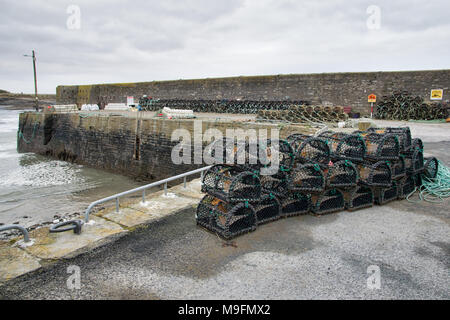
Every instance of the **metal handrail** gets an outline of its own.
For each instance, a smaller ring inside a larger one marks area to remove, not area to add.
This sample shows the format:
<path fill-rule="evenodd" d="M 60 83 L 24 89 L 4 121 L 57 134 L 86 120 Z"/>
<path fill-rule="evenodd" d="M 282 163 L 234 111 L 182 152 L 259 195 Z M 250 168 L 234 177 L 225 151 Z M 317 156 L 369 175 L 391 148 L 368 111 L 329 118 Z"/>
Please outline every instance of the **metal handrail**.
<path fill-rule="evenodd" d="M 25 242 L 29 242 L 30 240 L 29 235 L 27 229 L 19 225 L 7 225 L 3 226 L 0 226 L 0 232 L 3 231 L 14 229 L 16 229 L 20 231 L 23 235 L 24 236 L 24 240 Z"/>
<path fill-rule="evenodd" d="M 133 189 L 110 196 L 93 202 L 89 205 L 85 212 L 85 222 L 89 222 L 89 218 L 90 212 L 94 206 L 110 201 L 115 200 L 116 202 L 116 212 L 119 212 L 119 198 L 134 193 L 142 191 L 142 201 L 145 202 L 145 190 L 154 187 L 164 184 L 164 194 L 167 194 L 167 183 L 173 181 L 177 179 L 183 178 L 184 188 L 186 188 L 186 177 L 199 173 L 201 173 L 201 177 L 203 178 L 203 172 L 211 168 L 213 166 L 207 166 L 202 168 L 201 168 L 184 173 L 152 183 Z"/>

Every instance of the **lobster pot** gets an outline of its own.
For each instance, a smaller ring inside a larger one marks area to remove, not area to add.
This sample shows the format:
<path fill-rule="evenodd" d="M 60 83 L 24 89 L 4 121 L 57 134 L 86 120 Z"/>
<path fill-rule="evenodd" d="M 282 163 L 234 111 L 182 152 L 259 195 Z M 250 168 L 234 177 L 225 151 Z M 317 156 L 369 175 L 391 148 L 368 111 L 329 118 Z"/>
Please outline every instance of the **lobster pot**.
<path fill-rule="evenodd" d="M 374 132 L 380 134 L 393 134 L 398 138 L 400 151 L 404 152 L 408 151 L 411 147 L 412 142 L 410 128 L 408 127 L 389 127 L 385 128 L 369 128 L 368 131 Z"/>
<path fill-rule="evenodd" d="M 438 170 L 438 166 L 439 164 L 437 158 L 433 157 L 429 157 L 431 158 L 424 158 L 425 163 L 424 165 L 424 169 L 423 173 L 427 178 L 432 179 L 436 178 Z"/>
<path fill-rule="evenodd" d="M 412 148 L 410 152 L 404 154 L 406 173 L 410 175 L 413 175 L 422 172 L 424 168 L 423 150 L 422 152 L 422 150 L 417 148 L 413 150 Z"/>
<path fill-rule="evenodd" d="M 417 148 L 421 150 L 423 150 L 423 141 L 419 138 L 416 138 L 412 139 L 411 145 L 411 149 L 410 150 L 412 149 L 413 150 Z"/>
<path fill-rule="evenodd" d="M 399 158 L 399 151 L 400 153 L 398 138 L 393 134 L 379 134 L 371 132 L 361 132 L 360 135 L 364 139 L 366 146 L 366 152 L 365 156 L 370 159 L 377 160 L 395 160 Z"/>
<path fill-rule="evenodd" d="M 221 150 L 220 146 L 217 148 L 212 147 L 211 154 L 214 157 L 216 153 L 219 153 L 226 163 L 236 164 L 249 171 L 258 171 L 263 167 L 276 170 L 268 173 L 271 174 L 277 174 L 279 171 L 286 172 L 290 170 L 294 162 L 295 155 L 290 144 L 285 140 L 274 140 L 270 139 L 264 140 L 252 140 L 249 142 L 245 140 L 236 140 L 225 138 L 222 140 L 218 140 L 217 144 L 222 142 L 223 146 Z"/>
<path fill-rule="evenodd" d="M 310 211 L 311 203 L 311 198 L 310 194 L 303 193 L 297 192 L 289 192 L 286 198 L 280 199 L 282 209 L 281 210 L 281 215 L 285 217 L 299 215 L 308 213 Z"/>
<path fill-rule="evenodd" d="M 255 202 L 259 201 L 261 194 L 260 178 L 254 173 L 247 171 L 243 171 L 238 167 L 230 165 L 218 164 L 220 165 L 215 165 L 206 171 L 203 177 L 201 191 L 228 202 L 243 202 L 241 201 Z"/>
<path fill-rule="evenodd" d="M 293 166 L 294 162 L 295 155 L 291 145 L 287 140 L 276 140 L 268 139 L 264 146 L 260 141 L 258 145 L 259 155 L 259 160 L 262 167 L 269 169 L 276 168 L 277 172 L 267 172 L 270 174 L 276 174 L 280 173 L 289 172 Z"/>
<path fill-rule="evenodd" d="M 196 215 L 196 220 L 198 225 L 202 226 L 208 230 L 213 232 L 225 239 L 230 239 L 239 235 L 245 233 L 255 230 L 257 225 L 256 215 L 252 205 L 244 203 L 231 204 L 207 194 L 200 202 L 197 208 Z"/>
<path fill-rule="evenodd" d="M 206 153 L 211 157 L 214 158 L 216 163 L 221 163 L 236 164 L 237 162 L 238 145 L 235 139 L 222 138 L 224 139 L 216 139 L 209 145 L 205 149 Z"/>
<path fill-rule="evenodd" d="M 410 193 L 414 191 L 415 187 L 415 182 L 413 177 L 411 176 L 406 176 L 406 177 L 400 180 L 399 181 L 398 194 L 398 198 L 401 199 L 405 199 Z"/>
<path fill-rule="evenodd" d="M 360 180 L 361 183 L 368 186 L 385 187 L 390 187 L 392 183 L 392 178 L 391 169 L 389 165 L 384 161 L 372 162 L 366 161 L 358 165 Z"/>
<path fill-rule="evenodd" d="M 328 189 L 323 192 L 319 194 L 311 194 L 311 209 L 313 213 L 319 214 L 323 214 L 330 213 L 342 210 L 345 208 L 345 203 L 343 193 L 337 189 L 333 188 L 334 189 Z"/>
<path fill-rule="evenodd" d="M 288 187 L 290 191 L 303 192 L 321 192 L 324 190 L 326 181 L 322 170 L 318 164 L 296 164 L 291 171 L 289 175 Z"/>
<path fill-rule="evenodd" d="M 397 180 L 404 177 L 406 173 L 406 169 L 404 156 L 402 155 L 401 154 L 398 160 L 394 160 L 390 162 L 391 168 L 392 178 L 393 180 Z"/>
<path fill-rule="evenodd" d="M 346 209 L 350 211 L 373 206 L 374 196 L 373 192 L 371 188 L 367 186 L 355 186 L 357 187 L 347 189 L 342 191 L 344 198 Z"/>
<path fill-rule="evenodd" d="M 258 225 L 279 219 L 281 215 L 281 205 L 278 199 L 272 194 L 265 194 L 257 204 L 254 204 L 255 211 Z"/>
<path fill-rule="evenodd" d="M 259 171 L 261 164 L 258 159 L 258 146 L 257 142 L 249 142 L 245 140 L 240 140 L 228 138 L 226 138 L 216 140 L 207 147 L 207 154 L 214 159 L 215 163 L 223 163 L 237 165 L 243 170 L 252 171 Z"/>
<path fill-rule="evenodd" d="M 327 141 L 330 148 L 331 156 L 334 160 L 339 160 L 362 161 L 364 157 L 366 152 L 366 147 L 365 142 L 360 136 L 356 134 L 352 134 L 338 133 L 330 131 L 325 131 L 318 136 Z"/>
<path fill-rule="evenodd" d="M 398 183 L 397 181 L 394 181 L 391 187 L 387 188 L 382 188 L 378 187 L 374 188 L 374 191 L 375 203 L 379 205 L 382 205 L 387 203 L 398 198 L 398 194 L 399 190 Z"/>
<path fill-rule="evenodd" d="M 357 167 L 349 160 L 342 160 L 334 163 L 324 170 L 324 173 L 326 177 L 326 186 L 331 188 L 338 187 L 352 187 L 356 186 L 359 179 Z"/>
<path fill-rule="evenodd" d="M 317 164 L 323 168 L 327 167 L 330 160 L 330 150 L 328 145 L 324 139 L 320 138 L 313 137 L 301 134 L 291 134 L 287 139 L 291 145 L 294 151 L 295 155 L 295 161 L 303 164 L 306 163 L 312 163 Z"/>
<path fill-rule="evenodd" d="M 418 173 L 419 174 L 416 174 L 412 176 L 414 180 L 415 185 L 416 187 L 420 187 L 422 184 L 422 174 Z"/>
<path fill-rule="evenodd" d="M 283 172 L 276 175 L 260 175 L 261 189 L 263 193 L 271 193 L 281 198 L 287 196 L 288 186 L 288 177 L 286 173 Z"/>

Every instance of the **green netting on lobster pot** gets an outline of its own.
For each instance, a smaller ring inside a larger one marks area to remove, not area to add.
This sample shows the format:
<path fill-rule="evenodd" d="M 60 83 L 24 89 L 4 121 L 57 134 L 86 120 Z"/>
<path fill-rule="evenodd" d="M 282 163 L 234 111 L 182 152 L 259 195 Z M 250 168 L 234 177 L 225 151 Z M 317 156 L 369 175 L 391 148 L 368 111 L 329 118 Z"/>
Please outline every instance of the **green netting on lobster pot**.
<path fill-rule="evenodd" d="M 288 189 L 288 184 L 289 182 L 287 174 L 285 172 L 281 172 L 275 175 L 260 175 L 261 189 L 263 193 L 271 193 L 281 198 L 286 196 Z"/>
<path fill-rule="evenodd" d="M 419 174 L 415 174 L 411 177 L 413 177 L 414 181 L 416 187 L 420 187 L 421 186 L 423 181 L 422 180 L 422 174 L 418 173 Z"/>
<path fill-rule="evenodd" d="M 328 189 L 319 194 L 311 194 L 311 210 L 316 214 L 323 214 L 330 213 L 342 210 L 345 208 L 345 203 L 343 193 L 334 187 L 333 189 Z"/>
<path fill-rule="evenodd" d="M 380 134 L 393 134 L 397 136 L 399 143 L 399 147 L 402 152 L 408 151 L 411 147 L 412 141 L 410 129 L 409 127 L 388 127 L 386 128 L 369 128 L 368 131 L 374 132 Z"/>
<path fill-rule="evenodd" d="M 290 171 L 294 163 L 295 154 L 290 143 L 286 140 L 281 139 L 277 140 L 267 139 L 264 146 L 263 140 L 258 142 L 258 158 L 261 164 L 265 169 L 269 169 L 273 168 L 277 170 L 276 172 L 269 172 L 269 174 L 276 174 L 288 172 Z"/>
<path fill-rule="evenodd" d="M 413 176 L 406 176 L 406 177 L 400 180 L 399 179 L 398 190 L 398 198 L 401 199 L 405 199 L 410 193 L 414 191 L 415 187 L 415 182 Z"/>
<path fill-rule="evenodd" d="M 303 192 L 321 192 L 324 190 L 326 181 L 324 174 L 322 170 L 318 164 L 313 164 L 295 164 L 291 171 L 289 175 L 288 187 L 290 191 Z"/>
<path fill-rule="evenodd" d="M 240 168 L 236 166 L 221 164 L 213 166 L 205 172 L 202 182 L 202 191 L 225 201 L 230 202 L 238 202 L 243 201 L 254 202 L 259 201 L 261 194 L 261 187 L 258 175 L 249 171 L 244 171 Z"/>
<path fill-rule="evenodd" d="M 362 138 L 362 137 L 356 134 L 350 134 L 340 133 L 329 131 L 325 131 L 318 136 L 327 140 L 329 145 L 332 159 L 335 160 L 341 160 L 362 161 L 365 155 L 366 151 L 365 141 Z"/>
<path fill-rule="evenodd" d="M 343 194 L 346 208 L 347 210 L 351 211 L 363 208 L 370 207 L 373 205 L 374 198 L 373 191 L 370 187 L 361 185 L 363 186 L 358 186 L 341 190 Z"/>
<path fill-rule="evenodd" d="M 226 138 L 216 140 L 206 147 L 205 151 L 215 163 L 222 164 L 237 165 L 243 169 L 254 172 L 259 170 L 261 164 L 258 159 L 258 146 L 257 142 L 249 142 L 245 140 L 240 140 L 236 138 L 232 138 L 224 137 Z"/>
<path fill-rule="evenodd" d="M 412 175 L 419 173 L 420 173 L 424 170 L 424 166 L 423 149 L 416 148 L 414 149 L 410 148 L 412 149 L 410 151 L 403 154 L 404 156 L 406 172 L 407 174 Z"/>
<path fill-rule="evenodd" d="M 439 164 L 437 158 L 433 157 L 429 157 L 431 158 L 424 158 L 424 162 L 425 161 L 423 173 L 427 178 L 432 179 L 436 178 Z"/>
<path fill-rule="evenodd" d="M 406 173 L 406 169 L 405 160 L 403 155 L 400 155 L 399 159 L 391 161 L 390 160 L 391 167 L 392 179 L 395 180 L 399 179 L 404 177 Z"/>
<path fill-rule="evenodd" d="M 281 204 L 277 198 L 274 194 L 270 193 L 271 194 L 264 194 L 259 202 L 254 204 L 254 207 L 257 219 L 257 223 L 258 225 L 279 219 L 281 215 Z"/>
<path fill-rule="evenodd" d="M 231 204 L 209 195 L 206 195 L 200 202 L 197 208 L 196 215 L 196 220 L 198 225 L 202 226 L 208 230 L 213 232 L 225 239 L 230 239 L 239 235 L 245 233 L 255 230 L 257 223 L 254 207 L 250 204 L 246 203 L 239 203 Z"/>
<path fill-rule="evenodd" d="M 295 153 L 295 162 L 303 163 L 312 163 L 317 164 L 322 167 L 327 167 L 330 160 L 330 149 L 327 143 L 324 139 L 305 135 L 301 134 L 292 134 L 286 139 L 291 145 Z"/>
<path fill-rule="evenodd" d="M 285 198 L 280 199 L 282 209 L 280 214 L 285 217 L 299 215 L 308 213 L 310 211 L 311 203 L 311 198 L 310 194 L 297 192 L 289 192 Z"/>
<path fill-rule="evenodd" d="M 393 182 L 392 186 L 387 188 L 375 187 L 374 189 L 375 203 L 379 205 L 382 205 L 387 203 L 393 200 L 397 200 L 398 196 L 399 189 L 397 181 L 393 181 Z"/>
<path fill-rule="evenodd" d="M 373 162 L 369 161 L 365 161 L 357 165 L 359 171 L 360 183 L 370 186 L 387 187 L 391 186 L 392 182 L 392 175 L 390 166 L 387 161 L 381 161 Z"/>
<path fill-rule="evenodd" d="M 379 134 L 371 132 L 359 132 L 360 136 L 364 139 L 366 146 L 366 158 L 376 160 L 395 160 L 399 158 L 400 151 L 398 138 L 393 134 Z"/>
<path fill-rule="evenodd" d="M 423 141 L 419 138 L 415 138 L 413 139 L 412 140 L 411 145 L 411 149 L 415 149 L 417 148 L 422 150 L 424 149 L 423 145 Z"/>
<path fill-rule="evenodd" d="M 324 173 L 326 177 L 326 186 L 331 188 L 338 187 L 352 187 L 356 186 L 359 179 L 358 169 L 356 167 L 351 161 L 347 160 L 341 160 L 334 163 L 324 170 Z"/>
<path fill-rule="evenodd" d="M 238 149 L 239 145 L 236 139 L 223 138 L 221 139 L 217 139 L 215 140 L 205 148 L 205 153 L 206 153 L 215 160 L 215 163 L 220 164 L 237 164 L 238 154 Z"/>

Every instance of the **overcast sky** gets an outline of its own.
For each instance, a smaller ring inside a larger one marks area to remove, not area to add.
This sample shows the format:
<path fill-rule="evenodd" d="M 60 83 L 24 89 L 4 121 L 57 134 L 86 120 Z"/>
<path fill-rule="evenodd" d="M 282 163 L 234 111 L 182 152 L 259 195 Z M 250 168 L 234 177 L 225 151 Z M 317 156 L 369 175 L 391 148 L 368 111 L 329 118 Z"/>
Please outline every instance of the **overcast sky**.
<path fill-rule="evenodd" d="M 377 1 L 335 0 L 307 1 L 285 0 L 167 0 L 121 1 L 107 0 L 85 1 L 1 0 L 0 23 L 0 89 L 16 92 L 33 92 L 32 60 L 23 56 L 35 48 L 37 56 L 38 90 L 42 93 L 54 93 L 57 85 L 124 82 L 272 74 L 438 69 L 450 69 L 450 1 L 416 0 Z M 77 27 L 77 13 L 68 9 L 71 4 L 80 9 L 79 29 Z M 380 9 L 379 20 L 375 11 L 367 10 L 373 4 Z"/>

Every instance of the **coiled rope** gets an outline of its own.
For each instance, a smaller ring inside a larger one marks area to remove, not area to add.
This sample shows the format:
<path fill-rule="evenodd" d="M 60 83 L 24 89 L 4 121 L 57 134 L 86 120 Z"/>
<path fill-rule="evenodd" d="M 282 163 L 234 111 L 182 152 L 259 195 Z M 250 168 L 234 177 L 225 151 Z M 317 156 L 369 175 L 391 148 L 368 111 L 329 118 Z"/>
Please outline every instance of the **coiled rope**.
<path fill-rule="evenodd" d="M 413 192 L 411 192 L 407 197 L 408 202 L 417 202 L 424 201 L 436 203 L 444 202 L 444 199 L 450 197 L 450 168 L 446 166 L 440 161 L 438 161 L 438 171 L 436 177 L 433 179 L 431 179 L 422 174 L 422 184 L 420 187 L 416 187 Z M 418 191 L 419 201 L 413 201 L 409 198 L 414 195 Z"/>

